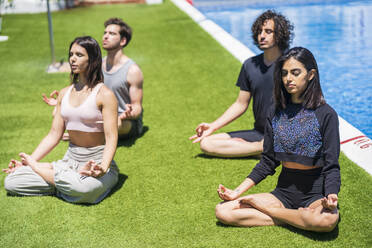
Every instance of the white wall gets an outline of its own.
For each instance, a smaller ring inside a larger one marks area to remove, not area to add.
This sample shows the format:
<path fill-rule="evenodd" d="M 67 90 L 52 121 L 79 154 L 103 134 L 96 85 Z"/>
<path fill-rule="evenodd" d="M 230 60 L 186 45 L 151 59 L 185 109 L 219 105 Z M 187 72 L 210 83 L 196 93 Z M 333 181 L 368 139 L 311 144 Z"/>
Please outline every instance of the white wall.
<path fill-rule="evenodd" d="M 2 14 L 21 13 L 35 13 L 46 12 L 47 10 L 47 1 L 45 0 L 13 0 L 13 6 L 11 7 L 5 8 L 5 6 L 1 7 L 0 11 Z M 53 11 L 60 10 L 65 8 L 65 1 L 63 0 L 49 0 L 50 7 L 51 11 Z"/>

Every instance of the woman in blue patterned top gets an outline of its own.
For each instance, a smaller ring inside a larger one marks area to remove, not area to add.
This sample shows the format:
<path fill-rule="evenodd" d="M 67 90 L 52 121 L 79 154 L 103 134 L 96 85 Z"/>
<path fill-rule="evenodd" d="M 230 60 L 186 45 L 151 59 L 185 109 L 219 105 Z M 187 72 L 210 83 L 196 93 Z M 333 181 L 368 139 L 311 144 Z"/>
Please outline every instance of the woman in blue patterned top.
<path fill-rule="evenodd" d="M 264 138 L 264 150 L 260 161 L 245 180 L 234 191 L 219 184 L 218 193 L 223 202 L 216 206 L 216 216 L 223 224 L 246 227 L 274 225 L 291 225 L 301 229 L 322 232 L 332 231 L 338 223 L 339 213 L 337 208 L 338 198 L 341 183 L 338 159 L 340 150 L 338 119 L 337 113 L 325 102 L 320 85 L 318 69 L 315 59 L 310 51 L 304 48 L 298 47 L 291 49 L 278 60 L 274 74 L 274 96 L 275 104 L 267 119 Z M 282 169 L 278 181 L 277 187 L 270 193 L 253 194 L 241 197 L 241 195 L 269 175 L 273 175 L 280 164 L 282 164 Z"/>

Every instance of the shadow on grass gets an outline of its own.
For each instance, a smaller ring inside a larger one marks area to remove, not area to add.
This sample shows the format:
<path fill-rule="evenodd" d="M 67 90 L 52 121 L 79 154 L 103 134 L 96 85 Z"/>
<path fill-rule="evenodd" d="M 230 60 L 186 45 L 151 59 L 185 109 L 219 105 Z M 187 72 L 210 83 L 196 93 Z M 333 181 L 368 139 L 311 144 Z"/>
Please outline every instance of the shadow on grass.
<path fill-rule="evenodd" d="M 333 240 L 337 238 L 339 234 L 339 232 L 338 223 L 337 226 L 330 232 L 325 233 L 323 232 L 316 232 L 308 231 L 296 228 L 292 226 L 281 226 L 281 227 L 293 232 L 301 235 L 315 241 L 329 241 Z"/>
<path fill-rule="evenodd" d="M 87 203 L 76 203 L 76 205 L 86 206 L 87 207 L 94 206 L 101 203 L 102 202 L 113 195 L 114 193 L 122 188 L 125 182 L 128 178 L 128 176 L 124 174 L 119 173 L 118 177 L 118 181 L 117 183 L 112 189 L 106 197 L 101 201 L 95 204 Z M 62 200 L 64 199 L 59 198 Z"/>
<path fill-rule="evenodd" d="M 221 157 L 213 156 L 202 153 L 199 154 L 194 156 L 194 158 L 212 159 L 217 159 L 234 160 L 260 160 L 260 155 L 251 156 L 243 157 Z"/>
<path fill-rule="evenodd" d="M 110 196 L 114 194 L 114 193 L 122 188 L 125 182 L 128 178 L 128 176 L 124 174 L 119 173 L 118 180 L 117 184 L 116 184 L 107 196 L 106 198 L 112 197 Z"/>
<path fill-rule="evenodd" d="M 147 126 L 143 126 L 143 130 L 141 134 L 141 135 L 133 137 L 127 138 L 128 139 L 123 138 L 118 140 L 118 146 L 117 144 L 118 148 L 120 146 L 130 147 L 135 144 L 136 140 L 139 138 L 143 137 L 145 134 L 149 129 L 149 127 Z"/>
<path fill-rule="evenodd" d="M 220 227 L 229 228 L 242 228 L 240 227 L 235 226 L 227 225 L 219 221 L 216 221 L 216 225 Z"/>
<path fill-rule="evenodd" d="M 340 215 L 339 221 L 335 228 L 330 232 L 325 233 L 319 232 L 306 231 L 306 230 L 299 229 L 295 227 L 287 225 L 285 226 L 278 226 L 278 228 L 283 228 L 295 233 L 296 233 L 305 237 L 311 239 L 315 241 L 329 241 L 333 240 L 337 238 L 339 234 L 339 230 L 338 226 L 341 221 L 341 217 Z M 216 225 L 221 227 L 228 228 L 242 228 L 240 227 L 230 226 L 218 221 L 216 221 Z M 254 228 L 258 228 L 256 227 L 251 227 Z"/>

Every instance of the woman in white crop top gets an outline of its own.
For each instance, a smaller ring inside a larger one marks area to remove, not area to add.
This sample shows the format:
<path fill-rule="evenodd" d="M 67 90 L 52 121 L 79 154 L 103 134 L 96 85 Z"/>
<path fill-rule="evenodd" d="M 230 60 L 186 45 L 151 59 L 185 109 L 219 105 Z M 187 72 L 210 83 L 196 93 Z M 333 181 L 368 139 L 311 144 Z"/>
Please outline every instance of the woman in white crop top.
<path fill-rule="evenodd" d="M 18 195 L 56 195 L 67 201 L 77 203 L 97 203 L 103 199 L 117 182 L 119 172 L 113 160 L 117 144 L 117 101 L 114 95 L 103 83 L 103 78 L 101 67 L 102 60 L 100 48 L 96 40 L 88 36 L 76 38 L 70 45 L 69 54 L 69 61 L 71 68 L 71 85 L 61 90 L 59 96 L 55 115 L 50 130 L 31 155 L 20 153 L 21 161 L 12 159 L 7 169 L 3 170 L 8 174 L 5 180 L 5 187 L 8 193 Z M 65 130 L 69 132 L 70 142 L 68 150 L 62 160 L 50 163 L 38 162 L 44 157 L 58 144 Z"/>

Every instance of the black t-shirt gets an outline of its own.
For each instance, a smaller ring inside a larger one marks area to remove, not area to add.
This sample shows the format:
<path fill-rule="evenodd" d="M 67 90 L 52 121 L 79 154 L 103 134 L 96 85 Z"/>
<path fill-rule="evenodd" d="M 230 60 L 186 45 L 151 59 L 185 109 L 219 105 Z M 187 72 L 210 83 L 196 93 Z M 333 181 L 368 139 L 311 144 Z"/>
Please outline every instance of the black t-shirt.
<path fill-rule="evenodd" d="M 269 175 L 273 175 L 277 166 L 283 161 L 294 162 L 309 166 L 321 166 L 324 177 L 324 193 L 326 197 L 329 194 L 338 194 L 341 185 L 340 168 L 338 160 L 340 151 L 340 145 L 338 115 L 328 104 L 324 104 L 314 110 L 305 109 L 301 106 L 288 105 L 285 110 L 274 112 L 274 110 L 269 111 L 265 128 L 263 151 L 260 162 L 257 164 L 248 177 L 257 184 Z"/>
<path fill-rule="evenodd" d="M 264 129 L 266 121 L 267 113 L 273 102 L 273 84 L 274 86 L 273 76 L 275 65 L 273 62 L 270 66 L 266 66 L 264 62 L 264 58 L 263 53 L 261 54 L 250 58 L 245 61 L 242 66 L 236 85 L 242 90 L 250 92 L 253 99 L 253 111 L 255 120 L 254 127 L 258 132 L 264 133 Z"/>

